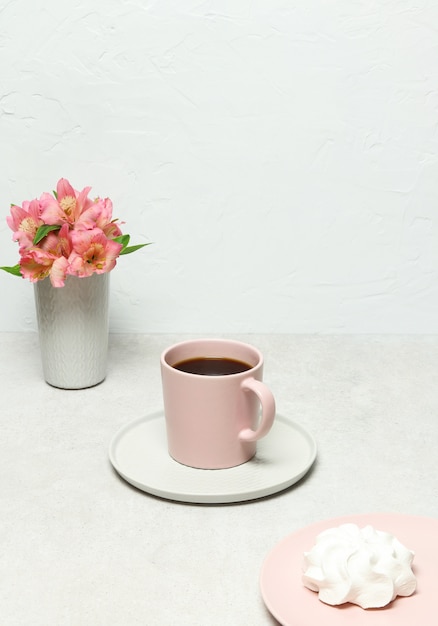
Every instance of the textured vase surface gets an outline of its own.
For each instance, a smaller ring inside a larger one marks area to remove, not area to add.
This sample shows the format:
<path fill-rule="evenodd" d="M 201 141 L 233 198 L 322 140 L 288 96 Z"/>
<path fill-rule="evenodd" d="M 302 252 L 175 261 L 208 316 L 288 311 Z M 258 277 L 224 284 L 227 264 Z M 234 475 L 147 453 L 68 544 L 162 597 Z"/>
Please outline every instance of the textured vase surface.
<path fill-rule="evenodd" d="M 67 389 L 79 389 L 93 386 L 103 381 L 106 375 L 108 344 L 108 312 L 109 274 L 105 273 L 84 278 L 68 276 L 64 287 L 53 288 L 48 278 L 34 284 L 34 291 L 43 371 L 46 382 L 56 387 Z"/>

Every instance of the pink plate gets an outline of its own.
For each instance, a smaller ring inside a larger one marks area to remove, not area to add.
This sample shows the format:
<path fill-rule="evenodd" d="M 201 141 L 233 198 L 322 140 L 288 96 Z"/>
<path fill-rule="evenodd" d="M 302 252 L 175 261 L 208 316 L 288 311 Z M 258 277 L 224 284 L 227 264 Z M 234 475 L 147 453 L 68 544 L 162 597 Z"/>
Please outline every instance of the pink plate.
<path fill-rule="evenodd" d="M 428 625 L 436 614 L 437 607 L 438 557 L 438 519 L 394 514 L 380 514 L 357 515 L 333 519 L 317 523 L 291 534 L 274 547 L 263 563 L 260 580 L 262 597 L 269 611 L 284 626 L 385 626 L 401 626 Z M 345 604 L 338 607 L 327 605 L 320 601 L 317 594 L 304 587 L 301 580 L 302 573 L 303 553 L 311 549 L 315 542 L 316 536 L 325 529 L 336 527 L 345 523 L 353 523 L 361 527 L 372 525 L 375 529 L 390 532 L 409 549 L 415 553 L 412 569 L 417 579 L 417 590 L 412 596 L 397 598 L 385 608 L 365 610 L 353 604 Z"/>

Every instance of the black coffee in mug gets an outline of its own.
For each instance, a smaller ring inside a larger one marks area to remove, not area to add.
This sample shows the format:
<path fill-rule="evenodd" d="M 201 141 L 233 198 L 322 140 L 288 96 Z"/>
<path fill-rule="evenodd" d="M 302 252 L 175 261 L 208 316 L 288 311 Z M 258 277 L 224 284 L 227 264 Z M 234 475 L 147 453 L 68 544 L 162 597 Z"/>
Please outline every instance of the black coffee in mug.
<path fill-rule="evenodd" d="M 178 362 L 172 366 L 180 371 L 192 374 L 211 376 L 220 376 L 241 373 L 249 370 L 253 367 L 245 362 L 230 358 L 220 357 L 196 357 Z"/>

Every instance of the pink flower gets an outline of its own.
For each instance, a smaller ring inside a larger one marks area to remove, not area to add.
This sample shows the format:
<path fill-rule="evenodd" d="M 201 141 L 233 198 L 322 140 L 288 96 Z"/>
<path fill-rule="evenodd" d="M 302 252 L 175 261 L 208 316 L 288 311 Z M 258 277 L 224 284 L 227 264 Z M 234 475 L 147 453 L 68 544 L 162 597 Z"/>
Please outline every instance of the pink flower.
<path fill-rule="evenodd" d="M 69 257 L 72 251 L 71 231 L 68 224 L 64 224 L 57 233 L 51 232 L 43 239 L 39 245 L 40 248 L 56 256 L 56 257 L 63 256 L 67 258 Z"/>
<path fill-rule="evenodd" d="M 108 238 L 113 238 L 121 235 L 122 232 L 117 223 L 117 220 L 112 220 L 112 212 L 113 206 L 112 201 L 108 198 L 97 198 L 88 210 L 83 213 L 75 224 L 75 229 L 82 230 L 93 228 L 98 228 L 102 230 Z"/>
<path fill-rule="evenodd" d="M 32 282 L 36 282 L 45 278 L 49 275 L 56 258 L 56 256 L 48 252 L 37 247 L 34 247 L 25 252 L 21 258 L 20 265 L 21 274 Z"/>
<path fill-rule="evenodd" d="M 43 224 L 43 221 L 40 217 L 40 205 L 37 199 L 30 202 L 25 200 L 22 207 L 15 205 L 11 205 L 11 215 L 6 217 L 7 225 L 14 231 L 13 240 L 18 241 L 20 253 L 33 245 L 33 240 L 39 226 Z"/>
<path fill-rule="evenodd" d="M 113 206 L 112 202 L 109 198 L 101 199 L 99 198 L 97 202 L 101 208 L 99 216 L 96 222 L 96 227 L 101 228 L 102 230 L 108 238 L 113 238 L 121 235 L 122 232 L 116 222 L 116 220 L 112 220 L 112 214 Z"/>
<path fill-rule="evenodd" d="M 40 198 L 41 208 L 41 217 L 45 224 L 53 225 L 67 223 L 72 225 L 80 220 L 85 224 L 87 228 L 92 228 L 94 225 L 93 215 L 97 215 L 95 210 L 88 211 L 93 205 L 93 201 L 87 196 L 92 187 L 86 187 L 80 192 L 76 191 L 66 179 L 60 179 L 57 184 L 56 198 L 47 192 L 43 193 Z"/>
<path fill-rule="evenodd" d="M 75 230 L 71 231 L 71 238 L 73 250 L 69 258 L 69 273 L 82 277 L 89 276 L 94 273 L 98 274 L 108 272 L 112 270 L 116 264 L 116 260 L 123 246 L 122 245 L 107 238 L 101 229 L 96 228 L 91 230 Z"/>
<path fill-rule="evenodd" d="M 69 259 L 72 249 L 69 232 L 69 227 L 66 223 L 57 234 L 53 233 L 49 233 L 43 240 L 41 246 L 34 246 L 28 249 L 21 258 L 20 267 L 22 275 L 27 278 L 32 282 L 36 282 L 50 275 L 51 284 L 55 287 L 62 287 L 69 269 Z"/>

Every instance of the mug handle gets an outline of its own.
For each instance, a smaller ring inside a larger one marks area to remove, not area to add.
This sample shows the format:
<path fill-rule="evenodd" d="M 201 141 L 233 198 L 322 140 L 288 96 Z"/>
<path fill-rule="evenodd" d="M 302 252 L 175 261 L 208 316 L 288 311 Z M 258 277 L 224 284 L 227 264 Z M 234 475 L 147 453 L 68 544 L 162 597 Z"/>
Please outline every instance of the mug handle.
<path fill-rule="evenodd" d="M 251 391 L 257 395 L 262 407 L 262 414 L 259 426 L 255 431 L 249 428 L 244 429 L 239 432 L 238 439 L 245 442 L 251 442 L 259 440 L 267 434 L 271 428 L 274 421 L 276 409 L 275 402 L 273 395 L 269 388 L 262 382 L 252 377 L 248 377 L 242 382 L 241 387 L 244 391 Z"/>

